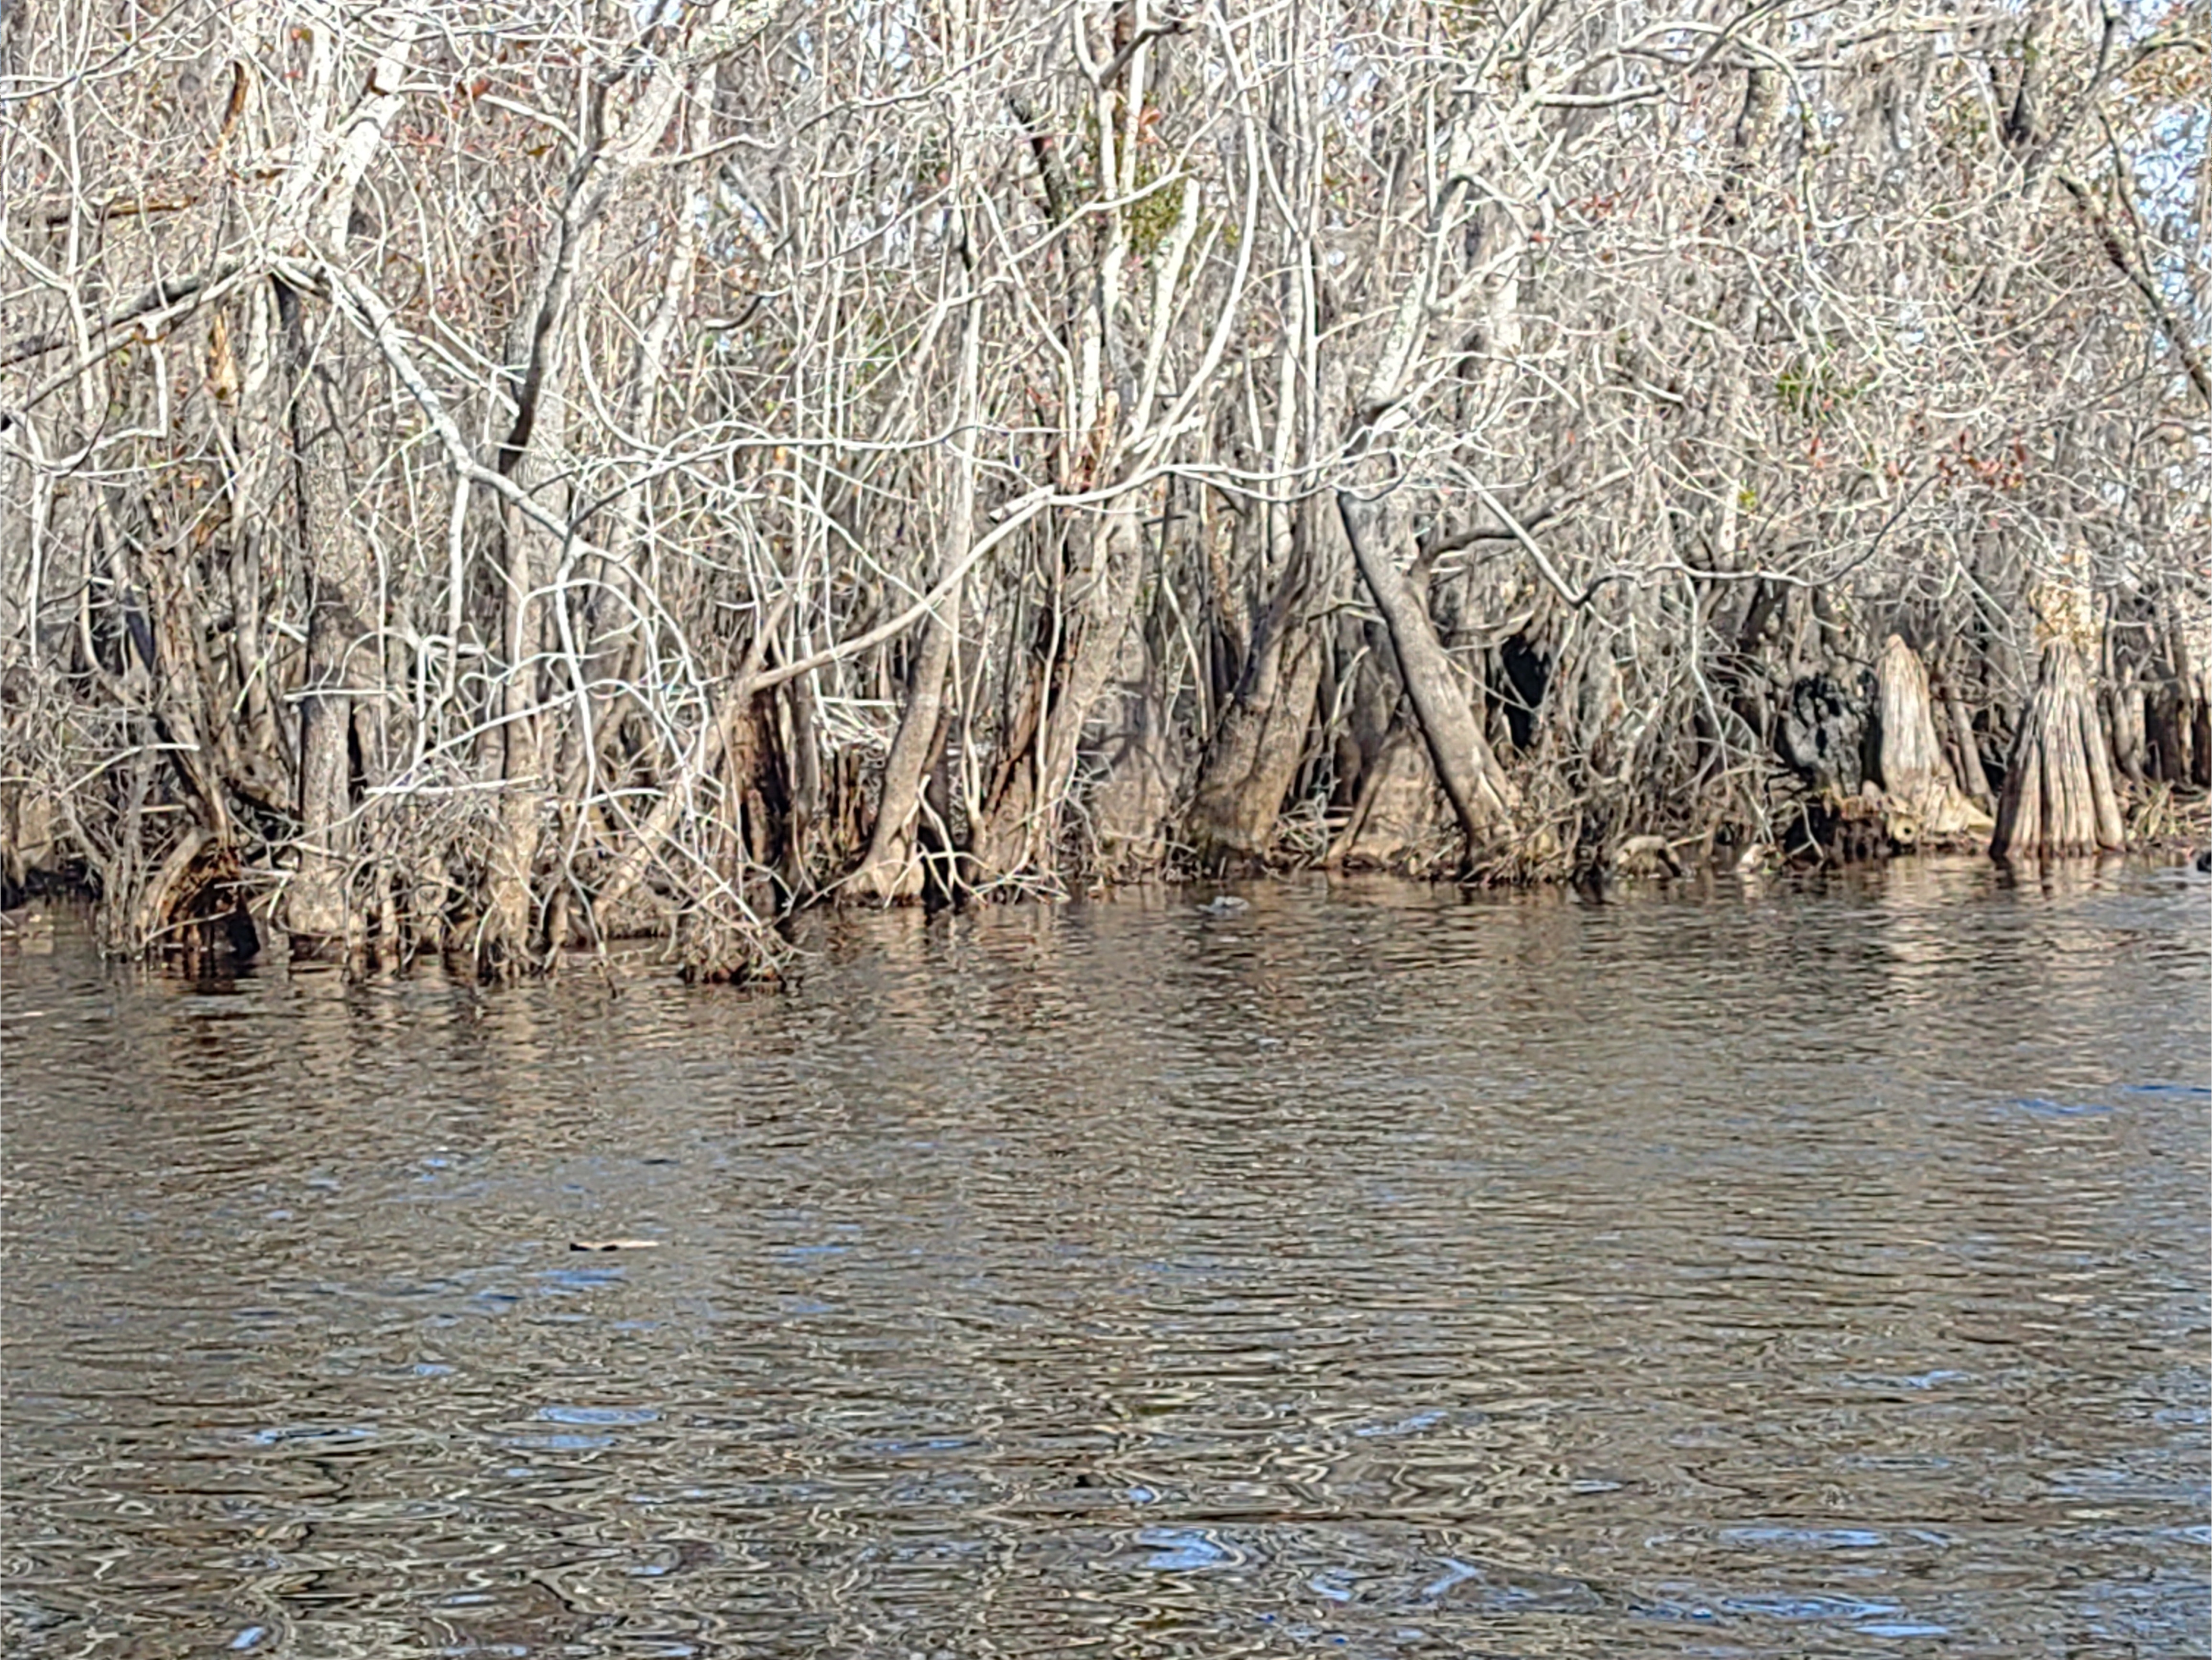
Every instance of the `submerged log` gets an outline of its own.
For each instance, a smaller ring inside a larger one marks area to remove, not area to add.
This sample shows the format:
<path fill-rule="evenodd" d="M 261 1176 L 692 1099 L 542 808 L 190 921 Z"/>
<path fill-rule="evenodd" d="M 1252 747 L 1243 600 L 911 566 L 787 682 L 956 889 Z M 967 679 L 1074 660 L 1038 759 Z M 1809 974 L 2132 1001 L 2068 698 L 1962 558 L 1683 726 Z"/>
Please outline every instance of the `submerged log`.
<path fill-rule="evenodd" d="M 2064 638 L 2053 638 L 2044 648 L 2037 686 L 2022 714 L 1998 810 L 1990 852 L 1997 859 L 2019 854 L 2059 854 L 2124 848 L 2125 836 L 2095 702 L 2074 646 Z"/>
<path fill-rule="evenodd" d="M 1898 635 L 1888 635 L 1877 666 L 1875 706 L 1876 775 L 1885 794 L 1903 811 L 1899 824 L 1910 824 L 1910 834 L 1893 836 L 1902 844 L 1944 841 L 1989 833 L 1994 820 L 1962 790 L 1936 737 L 1929 679 L 1918 655 Z"/>

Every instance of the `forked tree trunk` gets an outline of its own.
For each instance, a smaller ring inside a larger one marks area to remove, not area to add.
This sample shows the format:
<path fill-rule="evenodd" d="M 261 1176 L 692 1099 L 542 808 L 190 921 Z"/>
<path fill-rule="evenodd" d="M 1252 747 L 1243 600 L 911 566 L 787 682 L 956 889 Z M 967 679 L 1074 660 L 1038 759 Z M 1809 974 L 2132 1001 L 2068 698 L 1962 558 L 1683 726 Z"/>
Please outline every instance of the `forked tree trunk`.
<path fill-rule="evenodd" d="M 915 818 L 921 800 L 921 783 L 943 740 L 943 693 L 959 623 L 960 587 L 957 581 L 930 618 L 915 669 L 905 709 L 888 758 L 870 845 L 852 884 L 855 894 L 876 901 L 914 898 L 921 892 L 922 870 L 915 833 Z M 959 517 L 945 559 L 947 568 L 955 568 L 966 553 L 965 514 Z"/>
<path fill-rule="evenodd" d="M 1991 856 L 2074 854 L 2124 848 L 2125 836 L 2097 708 L 2077 654 L 2069 642 L 2058 637 L 2045 646 L 2037 685 L 2021 717 L 1997 814 Z"/>
<path fill-rule="evenodd" d="M 1242 681 L 1224 705 L 1201 767 L 1186 828 L 1188 837 L 1205 856 L 1244 861 L 1265 857 L 1273 844 L 1280 810 L 1293 783 L 1311 720 L 1322 666 L 1323 643 L 1304 617 L 1310 559 L 1295 555 L 1255 632 Z"/>

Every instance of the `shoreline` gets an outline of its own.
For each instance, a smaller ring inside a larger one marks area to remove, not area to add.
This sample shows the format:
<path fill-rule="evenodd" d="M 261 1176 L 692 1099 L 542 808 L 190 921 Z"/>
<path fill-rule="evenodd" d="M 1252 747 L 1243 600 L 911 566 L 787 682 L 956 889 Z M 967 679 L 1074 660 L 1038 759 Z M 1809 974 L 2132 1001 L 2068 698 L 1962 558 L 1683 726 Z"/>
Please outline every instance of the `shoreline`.
<path fill-rule="evenodd" d="M 1427 909 L 1484 903 L 1620 903 L 1640 899 L 1694 900 L 1911 879 L 1966 885 L 1984 875 L 1999 889 L 2039 885 L 2049 892 L 2079 889 L 2117 871 L 2172 872 L 2191 881 L 2201 879 L 2191 865 L 2197 848 L 2187 838 L 2167 838 L 2118 851 L 2000 860 L 1971 847 L 1917 850 L 1875 858 L 1740 868 L 1725 861 L 1505 885 L 1370 869 L 1292 866 L 1225 874 L 1159 874 L 1097 883 L 1073 891 L 933 906 L 919 903 L 820 903 L 790 913 L 777 924 L 786 949 L 775 972 L 741 981 L 705 979 L 708 984 L 750 984 L 767 990 L 790 984 L 847 928 L 860 938 L 872 923 L 895 916 L 921 924 L 1036 910 L 1076 912 L 1093 907 L 1164 913 L 1183 910 L 1220 917 L 1264 916 L 1270 894 L 1401 895 Z M 103 945 L 100 903 L 89 891 L 46 884 L 0 914 L 0 957 L 50 952 L 58 931 L 80 935 L 112 963 L 135 964 L 156 975 L 192 977 L 271 964 L 378 979 L 430 970 L 458 982 L 483 983 L 465 947 L 334 958 L 321 940 L 293 945 L 264 913 L 255 920 L 262 945 L 252 953 L 176 944 L 149 952 L 115 951 Z M 605 973 L 623 978 L 702 979 L 686 972 L 678 939 L 669 934 L 640 933 L 562 949 L 524 983 L 546 983 Z"/>

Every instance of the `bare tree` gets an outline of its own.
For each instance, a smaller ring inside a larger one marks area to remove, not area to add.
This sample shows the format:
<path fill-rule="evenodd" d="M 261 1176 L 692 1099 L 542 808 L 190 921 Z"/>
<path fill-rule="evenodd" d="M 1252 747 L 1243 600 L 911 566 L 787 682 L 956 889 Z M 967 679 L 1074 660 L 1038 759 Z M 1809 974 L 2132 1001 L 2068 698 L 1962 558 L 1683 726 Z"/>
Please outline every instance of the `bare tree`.
<path fill-rule="evenodd" d="M 824 12 L 751 0 L 520 10 L 506 0 L 268 0 L 143 10 L 24 0 L 0 23 L 0 690 L 6 879 L 69 873 L 92 884 L 120 948 L 277 922 L 300 949 L 392 955 L 444 947 L 507 975 L 617 934 L 661 935 L 700 976 L 774 971 L 779 915 L 817 898 L 1025 894 L 1169 866 L 1329 860 L 1524 878 L 1613 864 L 1625 846 L 1817 844 L 1860 800 L 1862 734 L 1914 718 L 1902 766 L 1963 835 L 2033 756 L 2039 788 L 2094 802 L 2097 842 L 2212 783 L 2212 392 L 2206 385 L 2206 40 L 2191 9 L 1846 5 L 1790 17 L 1731 0 L 1510 9 L 1340 0 L 1236 9 L 1212 0 L 941 0 Z"/>

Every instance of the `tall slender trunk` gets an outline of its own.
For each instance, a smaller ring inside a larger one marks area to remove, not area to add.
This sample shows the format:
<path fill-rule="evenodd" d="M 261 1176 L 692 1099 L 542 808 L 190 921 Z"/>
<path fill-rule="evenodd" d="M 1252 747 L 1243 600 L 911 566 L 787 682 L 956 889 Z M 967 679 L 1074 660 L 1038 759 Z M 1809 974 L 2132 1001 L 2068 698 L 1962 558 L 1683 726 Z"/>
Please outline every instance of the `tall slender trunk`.
<path fill-rule="evenodd" d="M 286 898 L 285 924 L 296 952 L 348 950 L 359 931 L 351 891 L 355 840 L 351 794 L 352 659 L 366 629 L 360 606 L 367 584 L 368 552 L 349 506 L 353 469 L 342 429 L 342 392 L 335 368 L 307 342 L 303 297 L 279 288 L 291 362 L 290 422 L 298 531 L 310 588 L 305 677 L 300 696 L 298 811 L 301 826 L 298 864 Z"/>
<path fill-rule="evenodd" d="M 960 625 L 962 586 L 957 580 L 928 621 L 901 723 L 886 763 L 878 813 L 867 851 L 852 882 L 856 892 L 876 900 L 915 897 L 921 888 L 921 872 L 913 831 L 921 781 L 943 737 L 944 686 Z M 957 400 L 957 459 L 939 574 L 959 572 L 973 544 L 976 488 L 976 446 L 982 306 L 972 248 L 962 236 L 960 270 L 967 288 Z"/>

